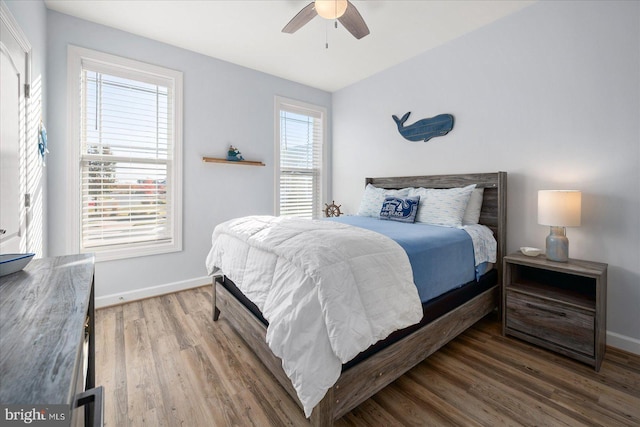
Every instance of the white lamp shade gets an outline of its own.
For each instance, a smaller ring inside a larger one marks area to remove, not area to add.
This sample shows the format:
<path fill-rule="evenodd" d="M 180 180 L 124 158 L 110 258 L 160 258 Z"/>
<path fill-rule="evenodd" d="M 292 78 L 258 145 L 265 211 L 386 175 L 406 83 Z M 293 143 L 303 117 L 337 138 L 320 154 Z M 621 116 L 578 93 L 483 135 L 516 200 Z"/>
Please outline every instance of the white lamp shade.
<path fill-rule="evenodd" d="M 345 12 L 348 4 L 347 0 L 315 0 L 315 9 L 318 14 L 322 17 L 328 19 L 336 19 L 342 16 Z"/>
<path fill-rule="evenodd" d="M 538 223 L 542 225 L 570 227 L 568 226 L 580 226 L 581 222 L 581 192 L 574 190 L 540 190 L 538 193 Z"/>

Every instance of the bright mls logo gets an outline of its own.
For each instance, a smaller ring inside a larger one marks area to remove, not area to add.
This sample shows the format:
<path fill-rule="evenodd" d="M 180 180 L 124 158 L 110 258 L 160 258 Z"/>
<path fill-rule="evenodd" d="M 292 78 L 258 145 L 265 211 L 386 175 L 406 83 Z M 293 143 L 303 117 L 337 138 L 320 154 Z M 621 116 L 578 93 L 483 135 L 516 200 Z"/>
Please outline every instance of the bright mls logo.
<path fill-rule="evenodd" d="M 11 411 L 7 408 L 5 408 L 5 421 L 22 421 L 26 424 L 30 424 L 34 421 L 46 421 L 47 417 L 46 416 L 47 414 L 45 409 L 38 411 L 34 408 L 27 410 L 22 409 L 18 411 Z"/>
<path fill-rule="evenodd" d="M 0 405 L 0 427 L 10 426 L 33 425 L 43 427 L 60 427 L 69 425 L 69 421 L 68 406 L 64 405 L 48 405 L 44 406 L 34 405 Z"/>

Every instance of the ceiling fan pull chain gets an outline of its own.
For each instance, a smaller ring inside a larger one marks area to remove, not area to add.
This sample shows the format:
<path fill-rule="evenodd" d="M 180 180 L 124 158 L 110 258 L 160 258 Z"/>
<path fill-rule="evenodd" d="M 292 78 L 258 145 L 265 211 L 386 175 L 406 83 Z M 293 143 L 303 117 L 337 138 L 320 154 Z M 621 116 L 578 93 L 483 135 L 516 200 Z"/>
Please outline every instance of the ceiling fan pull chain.
<path fill-rule="evenodd" d="M 327 49 L 329 48 L 328 39 L 328 27 L 325 23 L 325 49 Z"/>
<path fill-rule="evenodd" d="M 328 39 L 328 26 L 325 26 L 325 48 L 327 49 L 329 48 Z M 337 18 L 334 22 L 334 28 L 337 29 L 338 27 L 338 23 Z"/>

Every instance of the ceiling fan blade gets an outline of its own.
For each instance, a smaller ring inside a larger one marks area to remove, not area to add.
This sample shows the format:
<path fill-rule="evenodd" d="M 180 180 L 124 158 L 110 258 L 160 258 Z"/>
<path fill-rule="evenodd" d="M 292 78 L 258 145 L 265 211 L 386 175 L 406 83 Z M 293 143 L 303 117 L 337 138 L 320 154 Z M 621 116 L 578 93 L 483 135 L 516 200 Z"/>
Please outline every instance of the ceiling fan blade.
<path fill-rule="evenodd" d="M 346 11 L 343 16 L 338 19 L 343 26 L 357 39 L 360 39 L 371 33 L 370 32 L 366 24 L 364 20 L 354 5 L 348 0 L 348 5 Z"/>
<path fill-rule="evenodd" d="M 282 30 L 283 33 L 287 33 L 291 34 L 297 31 L 306 24 L 317 15 L 314 2 L 312 2 L 305 7 L 295 16 L 291 20 Z"/>

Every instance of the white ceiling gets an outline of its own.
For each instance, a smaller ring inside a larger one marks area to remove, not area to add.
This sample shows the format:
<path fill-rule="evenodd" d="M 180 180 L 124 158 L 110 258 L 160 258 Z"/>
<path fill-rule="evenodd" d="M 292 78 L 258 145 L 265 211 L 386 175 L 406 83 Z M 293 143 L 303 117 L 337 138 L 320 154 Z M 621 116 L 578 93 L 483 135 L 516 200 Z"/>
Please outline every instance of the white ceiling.
<path fill-rule="evenodd" d="M 285 34 L 280 31 L 298 11 L 308 4 L 311 0 L 110 0 L 44 0 L 49 9 L 122 30 L 324 90 L 333 92 L 530 5 L 536 0 L 456 0 L 351 0 L 369 26 L 371 34 L 358 41 L 339 25 L 337 30 L 333 26 L 333 22 L 317 17 L 294 34 Z"/>

